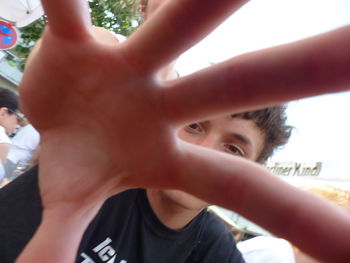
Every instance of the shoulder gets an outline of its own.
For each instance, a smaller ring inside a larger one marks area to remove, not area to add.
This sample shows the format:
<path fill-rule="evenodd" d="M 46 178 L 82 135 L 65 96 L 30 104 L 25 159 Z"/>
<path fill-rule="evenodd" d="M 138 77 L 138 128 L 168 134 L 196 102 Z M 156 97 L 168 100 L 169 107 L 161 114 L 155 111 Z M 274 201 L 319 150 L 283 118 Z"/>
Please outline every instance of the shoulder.
<path fill-rule="evenodd" d="M 114 220 L 116 220 L 112 218 L 120 219 L 121 212 L 124 216 L 134 210 L 137 198 L 140 194 L 141 189 L 130 189 L 132 190 L 127 190 L 112 196 L 106 200 L 100 209 L 93 222 L 96 224 L 104 223 L 107 218 Z"/>
<path fill-rule="evenodd" d="M 38 181 L 38 166 L 36 166 L 31 169 L 23 174 L 13 181 L 0 189 L 0 204 L 7 200 L 17 201 L 19 199 L 23 199 L 23 201 L 32 201 L 33 199 L 40 200 L 40 197 Z M 33 197 L 28 200 L 28 199 L 29 196 Z"/>
<path fill-rule="evenodd" d="M 209 238 L 211 237 L 216 238 L 222 236 L 228 236 L 231 240 L 231 236 L 233 238 L 232 234 L 228 231 L 227 227 L 218 219 L 219 218 L 206 210 L 207 211 L 203 211 L 203 218 L 205 225 L 204 230 L 204 234 Z"/>
<path fill-rule="evenodd" d="M 34 168 L 0 189 L 0 235 L 2 240 L 6 240 L 0 248 L 0 254 L 1 262 L 14 262 L 16 258 L 35 232 L 41 220 L 42 211 L 42 207 L 38 184 L 37 168 Z"/>
<path fill-rule="evenodd" d="M 4 127 L 0 126 L 0 143 L 4 143 L 11 144 L 11 140 L 10 139 L 7 135 L 5 131 L 5 128 Z"/>
<path fill-rule="evenodd" d="M 29 124 L 25 126 L 21 128 L 20 128 L 16 135 L 13 137 L 12 142 L 14 142 L 18 140 L 21 140 L 26 139 L 24 140 L 39 141 L 40 139 L 40 135 L 36 129 L 30 124 Z"/>
<path fill-rule="evenodd" d="M 8 218 L 11 220 L 10 216 L 18 218 L 17 216 L 23 219 L 34 218 L 33 220 L 40 220 L 42 207 L 40 194 L 38 182 L 38 167 L 34 167 L 11 182 L 2 188 L 0 190 L 0 218 Z"/>
<path fill-rule="evenodd" d="M 244 262 L 241 254 L 238 250 L 232 234 L 228 230 L 226 227 L 218 218 L 207 211 L 203 211 L 201 216 L 203 217 L 202 221 L 203 225 L 202 234 L 198 245 L 195 250 L 193 262 L 214 263 L 214 262 L 237 263 L 242 263 Z"/>

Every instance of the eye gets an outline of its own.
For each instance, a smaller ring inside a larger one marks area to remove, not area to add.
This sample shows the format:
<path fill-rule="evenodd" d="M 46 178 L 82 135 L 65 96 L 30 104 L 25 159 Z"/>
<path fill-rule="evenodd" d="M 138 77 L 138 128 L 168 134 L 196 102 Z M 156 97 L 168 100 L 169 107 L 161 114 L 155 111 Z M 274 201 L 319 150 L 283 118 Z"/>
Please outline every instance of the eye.
<path fill-rule="evenodd" d="M 244 151 L 238 146 L 233 144 L 225 144 L 224 146 L 227 152 L 238 156 L 244 157 L 245 155 Z"/>
<path fill-rule="evenodd" d="M 198 123 L 193 123 L 191 124 L 190 124 L 184 127 L 184 130 L 189 133 L 194 134 L 200 134 L 204 132 L 204 130 L 200 124 Z"/>

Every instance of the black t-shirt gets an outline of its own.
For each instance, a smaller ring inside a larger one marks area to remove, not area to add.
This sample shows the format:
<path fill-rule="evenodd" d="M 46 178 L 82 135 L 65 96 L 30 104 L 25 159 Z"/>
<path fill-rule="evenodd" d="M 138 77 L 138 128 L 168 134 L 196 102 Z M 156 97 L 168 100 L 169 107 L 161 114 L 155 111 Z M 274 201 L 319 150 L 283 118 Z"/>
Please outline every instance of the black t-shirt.
<path fill-rule="evenodd" d="M 141 189 L 135 189 L 123 192 L 108 199 L 104 204 L 85 232 L 79 248 L 76 262 L 91 263 L 100 263 L 104 262 L 113 263 L 173 263 L 190 262 L 213 263 L 244 263 L 242 256 L 236 247 L 232 236 L 221 222 L 207 211 L 203 211 L 190 222 L 184 229 L 178 230 L 169 229 L 160 222 L 153 212 L 148 202 L 145 190 Z M 42 209 L 37 179 L 38 170 L 35 168 L 0 190 L 0 263 L 12 263 L 33 235 L 40 222 Z"/>
<path fill-rule="evenodd" d="M 0 263 L 13 263 L 35 232 L 41 220 L 42 210 L 41 200 L 39 190 L 37 176 L 37 167 L 36 167 L 4 187 L 0 189 Z"/>

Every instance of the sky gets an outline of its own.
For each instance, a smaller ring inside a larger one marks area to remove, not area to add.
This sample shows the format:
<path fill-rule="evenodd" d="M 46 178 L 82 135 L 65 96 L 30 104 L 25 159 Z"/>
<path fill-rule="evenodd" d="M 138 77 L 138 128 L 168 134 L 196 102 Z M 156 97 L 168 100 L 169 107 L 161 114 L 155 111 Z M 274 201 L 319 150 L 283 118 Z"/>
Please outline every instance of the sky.
<path fill-rule="evenodd" d="M 182 73 L 186 74 L 208 65 L 208 61 L 216 63 L 239 54 L 259 49 L 290 42 L 320 33 L 325 32 L 337 27 L 350 23 L 350 0 L 252 0 L 244 6 L 229 18 L 211 34 L 204 40 L 184 54 L 180 62 Z M 197 60 L 192 60 L 194 56 Z"/>
<path fill-rule="evenodd" d="M 189 74 L 212 63 L 216 63 L 246 52 L 273 46 L 301 39 L 328 31 L 338 27 L 350 24 L 350 0 L 252 0 L 230 17 L 209 36 L 182 56 L 176 65 L 181 75 Z M 315 162 L 320 161 L 325 163 L 324 170 L 329 178 L 331 174 L 335 178 L 347 181 L 350 190 L 350 137 L 350 92 L 321 96 L 295 101 L 290 103 L 287 111 L 289 124 L 295 127 L 290 142 L 281 150 L 276 153 L 271 160 L 275 162 Z"/>

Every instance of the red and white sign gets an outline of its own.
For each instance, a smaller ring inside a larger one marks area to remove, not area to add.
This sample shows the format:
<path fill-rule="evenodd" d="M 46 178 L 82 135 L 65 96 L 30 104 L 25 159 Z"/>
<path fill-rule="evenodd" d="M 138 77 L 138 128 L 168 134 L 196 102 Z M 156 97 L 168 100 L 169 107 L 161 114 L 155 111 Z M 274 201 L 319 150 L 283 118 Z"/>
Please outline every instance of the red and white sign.
<path fill-rule="evenodd" d="M 4 50 L 14 48 L 16 45 L 18 41 L 18 33 L 16 29 L 10 24 L 4 21 L 0 21 L 0 50 Z"/>

